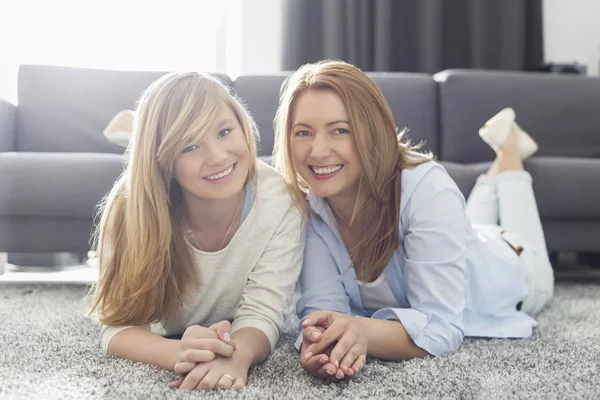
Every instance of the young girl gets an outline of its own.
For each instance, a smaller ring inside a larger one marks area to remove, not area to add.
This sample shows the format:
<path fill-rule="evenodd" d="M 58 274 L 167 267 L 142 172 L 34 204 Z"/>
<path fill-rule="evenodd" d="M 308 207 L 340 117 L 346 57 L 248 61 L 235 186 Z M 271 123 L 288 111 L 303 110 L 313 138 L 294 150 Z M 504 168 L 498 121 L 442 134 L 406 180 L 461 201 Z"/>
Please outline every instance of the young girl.
<path fill-rule="evenodd" d="M 249 114 L 216 78 L 197 73 L 171 73 L 154 82 L 141 97 L 136 112 L 127 168 L 105 200 L 97 243 L 100 273 L 92 309 L 100 319 L 102 348 L 107 354 L 168 368 L 182 376 L 173 386 L 187 389 L 240 388 L 245 386 L 249 367 L 264 361 L 275 345 L 300 272 L 304 248 L 305 226 L 303 214 L 294 206 L 283 178 L 277 171 L 256 159 L 255 126 Z M 181 340 L 167 338 L 183 334 Z"/>
<path fill-rule="evenodd" d="M 358 372 L 368 356 L 388 360 L 400 360 L 456 352 L 465 336 L 494 337 L 529 337 L 536 322 L 530 316 L 540 311 L 553 293 L 553 272 L 549 261 L 529 175 L 523 168 L 519 151 L 529 154 L 531 145 L 506 112 L 489 123 L 480 133 L 498 149 L 496 160 L 487 175 L 480 177 L 466 206 L 463 196 L 444 168 L 400 139 L 389 105 L 376 85 L 360 70 L 344 62 L 328 61 L 303 66 L 284 84 L 277 119 L 276 160 L 291 188 L 296 203 L 310 212 L 304 262 L 300 278 L 301 297 L 296 307 L 304 330 L 297 343 L 302 366 L 314 375 L 335 380 Z M 520 240 L 515 241 L 504 230 Z"/>

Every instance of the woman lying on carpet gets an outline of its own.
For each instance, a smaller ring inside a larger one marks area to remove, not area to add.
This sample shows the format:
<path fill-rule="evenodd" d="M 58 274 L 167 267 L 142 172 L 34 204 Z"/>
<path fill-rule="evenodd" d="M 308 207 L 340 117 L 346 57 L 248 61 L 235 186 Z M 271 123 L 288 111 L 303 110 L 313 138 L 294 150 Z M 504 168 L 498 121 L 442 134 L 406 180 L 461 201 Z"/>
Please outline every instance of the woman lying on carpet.
<path fill-rule="evenodd" d="M 169 369 L 182 376 L 170 386 L 188 389 L 239 388 L 245 386 L 249 368 L 264 361 L 277 342 L 301 268 L 305 237 L 305 218 L 295 206 L 280 173 L 256 159 L 255 124 L 240 102 L 215 78 L 197 73 L 173 73 L 160 78 L 144 92 L 137 107 L 127 168 L 106 198 L 97 238 L 100 272 L 92 310 L 100 320 L 102 349 L 108 354 Z M 167 337 L 183 334 L 181 341 Z"/>
<path fill-rule="evenodd" d="M 284 85 L 277 117 L 276 162 L 292 188 L 296 203 L 310 215 L 303 268 L 300 277 L 301 297 L 296 308 L 304 329 L 297 342 L 302 367 L 316 376 L 333 380 L 357 374 L 368 356 L 386 360 L 403 360 L 430 355 L 436 356 L 457 351 L 465 336 L 522 338 L 530 336 L 537 322 L 531 317 L 539 312 L 553 295 L 553 273 L 548 257 L 529 173 L 523 170 L 522 158 L 530 156 L 538 147 L 515 123 L 513 110 L 506 109 L 482 128 L 481 135 L 497 152 L 497 157 L 487 174 L 480 177 L 467 202 L 444 168 L 428 154 L 420 153 L 398 134 L 390 107 L 378 87 L 360 70 L 344 62 L 328 61 L 302 66 Z"/>

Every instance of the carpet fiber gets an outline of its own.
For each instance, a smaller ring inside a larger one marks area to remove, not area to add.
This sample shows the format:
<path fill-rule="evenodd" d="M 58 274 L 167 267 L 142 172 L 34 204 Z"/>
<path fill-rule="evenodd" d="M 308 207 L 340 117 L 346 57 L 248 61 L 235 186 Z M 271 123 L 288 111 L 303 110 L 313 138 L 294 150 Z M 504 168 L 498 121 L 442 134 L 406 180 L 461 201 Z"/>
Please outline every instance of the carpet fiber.
<path fill-rule="evenodd" d="M 543 398 L 600 398 L 600 380 L 598 373 L 600 357 L 600 285 L 564 284 L 557 285 L 556 295 L 548 309 L 539 316 L 540 325 L 532 338 L 521 340 L 467 339 L 456 355 L 395 363 L 370 360 L 358 376 L 350 381 L 337 384 L 327 384 L 309 376 L 300 368 L 292 342 L 295 332 L 290 324 L 278 347 L 265 363 L 251 370 L 248 388 L 239 393 L 217 391 L 205 393 L 169 390 L 166 385 L 175 377 L 171 373 L 152 367 L 102 355 L 99 346 L 97 325 L 84 317 L 86 288 L 76 286 L 46 286 L 0 285 L 0 399 L 75 399 L 98 398 L 111 399 L 266 398 L 287 399 L 334 398 L 458 398 L 462 399 Z"/>

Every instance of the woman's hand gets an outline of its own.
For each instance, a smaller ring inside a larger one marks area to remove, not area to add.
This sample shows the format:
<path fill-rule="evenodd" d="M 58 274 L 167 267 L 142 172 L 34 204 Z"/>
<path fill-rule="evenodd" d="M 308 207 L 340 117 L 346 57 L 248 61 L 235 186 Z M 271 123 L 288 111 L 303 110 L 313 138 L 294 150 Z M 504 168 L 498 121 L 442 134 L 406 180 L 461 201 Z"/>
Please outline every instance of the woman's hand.
<path fill-rule="evenodd" d="M 186 374 L 193 370 L 198 363 L 203 363 L 214 360 L 217 355 L 225 357 L 231 357 L 234 351 L 234 347 L 230 340 L 230 330 L 231 326 L 228 321 L 222 321 L 207 328 L 195 325 L 188 327 L 184 333 L 180 342 L 180 350 L 178 354 L 174 368 L 175 372 L 180 375 Z"/>
<path fill-rule="evenodd" d="M 182 376 L 176 381 L 169 384 L 170 389 L 177 388 L 191 390 L 198 389 L 202 390 L 221 389 L 231 389 L 238 390 L 244 388 L 247 382 L 248 372 L 251 364 L 249 356 L 241 356 L 238 350 L 229 358 L 219 357 L 211 361 L 201 363 L 196 365 L 186 376 Z"/>
<path fill-rule="evenodd" d="M 332 346 L 320 354 L 314 355 L 308 355 L 306 350 L 314 341 L 318 339 L 325 330 L 325 328 L 318 326 L 313 327 L 311 326 L 303 331 L 303 342 L 300 351 L 300 364 L 306 371 L 315 376 L 324 380 L 335 381 L 344 377 L 344 373 L 332 364 L 328 362 Z"/>
<path fill-rule="evenodd" d="M 322 355 L 331 348 L 327 361 L 347 375 L 356 375 L 366 362 L 367 348 L 368 339 L 363 327 L 357 318 L 332 311 L 318 311 L 308 315 L 302 324 L 304 329 L 303 358 L 307 361 Z M 320 334 L 313 327 L 322 327 L 326 330 Z M 314 363 L 319 362 L 323 359 L 321 358 L 311 363 L 314 369 Z M 311 343 L 307 347 L 307 338 Z M 339 376 L 338 370 L 335 377 Z"/>

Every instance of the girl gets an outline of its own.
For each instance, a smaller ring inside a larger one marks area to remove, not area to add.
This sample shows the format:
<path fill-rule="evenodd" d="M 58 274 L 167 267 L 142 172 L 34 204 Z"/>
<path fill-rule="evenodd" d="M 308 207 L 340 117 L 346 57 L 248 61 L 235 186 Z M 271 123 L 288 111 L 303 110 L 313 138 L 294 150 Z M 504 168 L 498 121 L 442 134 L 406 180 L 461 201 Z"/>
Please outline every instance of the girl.
<path fill-rule="evenodd" d="M 310 213 L 303 267 L 300 278 L 301 297 L 296 307 L 304 330 L 297 343 L 302 366 L 311 373 L 324 378 L 338 379 L 358 373 L 367 356 L 388 360 L 403 360 L 430 355 L 436 356 L 457 351 L 465 336 L 504 337 L 529 337 L 536 322 L 530 316 L 539 312 L 553 294 L 553 272 L 548 258 L 529 173 L 524 172 L 519 150 L 526 156 L 532 154 L 526 136 L 513 122 L 509 110 L 490 122 L 480 133 L 497 149 L 497 157 L 487 175 L 480 177 L 466 206 L 463 196 L 444 168 L 428 154 L 419 153 L 397 133 L 392 113 L 381 91 L 362 71 L 348 64 L 335 60 L 302 66 L 283 86 L 277 119 L 276 162 L 289 184 L 296 203 Z M 519 237 L 520 243 L 511 239 L 503 230 Z"/>
<path fill-rule="evenodd" d="M 92 308 L 101 322 L 101 343 L 105 353 L 170 369 L 182 376 L 173 386 L 187 389 L 238 388 L 245 386 L 250 366 L 263 362 L 275 345 L 300 272 L 304 246 L 304 217 L 294 205 L 281 174 L 256 159 L 255 126 L 249 114 L 216 78 L 197 73 L 173 73 L 164 76 L 150 86 L 141 97 L 135 115 L 127 168 L 106 198 L 97 240 L 100 274 Z M 183 334 L 181 340 L 167 338 Z"/>

